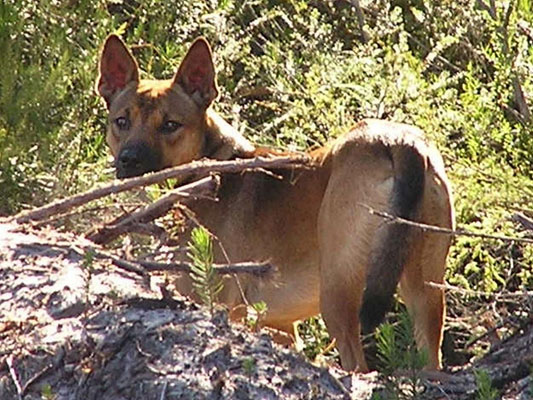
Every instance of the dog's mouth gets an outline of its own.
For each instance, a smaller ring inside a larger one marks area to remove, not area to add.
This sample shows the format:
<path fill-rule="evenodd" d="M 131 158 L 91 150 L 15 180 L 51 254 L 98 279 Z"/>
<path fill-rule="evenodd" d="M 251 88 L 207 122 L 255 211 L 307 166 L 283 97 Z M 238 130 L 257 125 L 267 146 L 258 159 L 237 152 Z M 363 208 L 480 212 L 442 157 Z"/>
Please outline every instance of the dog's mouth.
<path fill-rule="evenodd" d="M 159 171 L 157 170 L 159 169 L 144 169 L 146 168 L 129 169 L 125 170 L 121 168 L 116 168 L 116 176 L 118 179 L 122 179 L 140 176 L 146 173 Z"/>
<path fill-rule="evenodd" d="M 144 142 L 134 142 L 122 148 L 115 160 L 116 176 L 120 179 L 133 177 L 142 175 L 149 172 L 154 172 L 161 169 L 159 154 Z"/>

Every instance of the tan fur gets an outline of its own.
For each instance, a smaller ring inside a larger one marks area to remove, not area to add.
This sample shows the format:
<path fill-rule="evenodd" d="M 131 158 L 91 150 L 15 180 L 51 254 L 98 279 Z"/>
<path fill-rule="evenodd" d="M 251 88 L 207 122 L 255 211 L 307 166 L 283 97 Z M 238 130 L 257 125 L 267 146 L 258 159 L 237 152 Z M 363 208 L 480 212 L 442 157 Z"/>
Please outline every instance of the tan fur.
<path fill-rule="evenodd" d="M 360 308 L 370 266 L 377 252 L 387 248 L 389 240 L 405 240 L 407 249 L 401 263 L 400 293 L 413 317 L 417 343 L 428 351 L 430 368 L 439 368 L 444 306 L 443 291 L 424 285 L 429 281 L 443 283 L 445 262 L 451 240 L 449 236 L 415 230 L 406 230 L 408 238 L 391 238 L 388 226 L 383 219 L 369 212 L 368 208 L 391 212 L 398 178 L 411 176 L 409 168 L 400 171 L 402 160 L 411 158 L 415 166 L 420 165 L 422 178 L 420 201 L 402 206 L 412 211 L 417 221 L 449 228 L 454 226 L 450 189 L 439 154 L 424 138 L 420 130 L 406 125 L 376 120 L 365 120 L 327 146 L 309 153 L 317 167 L 311 170 L 286 170 L 274 171 L 285 178 L 280 180 L 259 172 L 225 175 L 222 180 L 217 202 L 206 200 L 189 200 L 187 204 L 201 222 L 220 239 L 231 262 L 269 260 L 280 270 L 276 282 L 263 282 L 241 276 L 242 293 L 233 277 L 226 280 L 221 300 L 232 308 L 243 304 L 243 293 L 249 303 L 265 301 L 269 309 L 263 324 L 294 334 L 293 325 L 295 321 L 322 313 L 331 336 L 336 338 L 343 368 L 366 371 L 367 367 L 360 340 Z M 209 107 L 217 92 L 209 46 L 202 38 L 195 42 L 174 78 L 166 81 L 139 81 L 136 62 L 116 36 L 111 36 L 103 50 L 98 89 L 108 105 L 110 125 L 107 140 L 113 154 L 117 159 L 127 145 L 135 142 L 154 150 L 156 170 L 205 157 L 224 159 L 269 154 L 268 150 L 255 148 Z M 168 120 L 182 124 L 175 132 L 163 135 L 157 130 Z M 119 131 L 112 121 L 126 114 L 130 123 L 127 131 Z M 187 276 L 179 280 L 180 291 L 190 295 L 191 289 Z M 124 74 L 113 74 L 117 69 L 134 78 L 126 82 L 121 81 Z M 227 260 L 218 247 L 215 256 L 220 263 Z"/>

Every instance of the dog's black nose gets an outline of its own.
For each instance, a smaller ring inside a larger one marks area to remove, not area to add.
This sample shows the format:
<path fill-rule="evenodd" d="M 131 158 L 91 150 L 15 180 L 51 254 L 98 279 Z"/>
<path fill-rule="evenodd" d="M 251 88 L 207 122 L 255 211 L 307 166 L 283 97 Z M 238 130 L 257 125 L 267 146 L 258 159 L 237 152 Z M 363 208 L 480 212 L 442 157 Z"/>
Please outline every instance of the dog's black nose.
<path fill-rule="evenodd" d="M 124 148 L 120 153 L 117 162 L 117 166 L 119 170 L 127 171 L 140 169 L 142 162 L 141 152 L 137 145 L 133 147 Z"/>
<path fill-rule="evenodd" d="M 138 143 L 133 143 L 126 146 L 121 150 L 115 162 L 116 170 L 116 174 L 118 178 L 124 178 L 142 175 L 144 173 L 158 170 L 158 160 L 157 153 L 150 148 L 149 145 L 143 142 L 136 142 Z"/>

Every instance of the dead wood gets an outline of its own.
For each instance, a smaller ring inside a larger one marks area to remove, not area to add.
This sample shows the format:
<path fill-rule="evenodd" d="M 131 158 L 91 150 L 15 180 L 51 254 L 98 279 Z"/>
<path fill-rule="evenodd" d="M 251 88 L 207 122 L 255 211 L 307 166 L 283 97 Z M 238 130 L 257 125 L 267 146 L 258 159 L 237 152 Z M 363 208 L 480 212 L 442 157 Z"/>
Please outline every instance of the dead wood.
<path fill-rule="evenodd" d="M 421 230 L 426 232 L 430 232 L 455 236 L 462 236 L 477 237 L 485 239 L 498 240 L 512 242 L 533 243 L 533 239 L 529 238 L 513 237 L 501 235 L 496 235 L 484 233 L 480 233 L 472 232 L 462 229 L 451 230 L 451 229 L 441 227 L 417 222 L 394 216 L 386 212 L 376 210 L 365 204 L 360 203 L 359 205 L 367 209 L 372 214 L 384 218 L 387 222 L 407 225 Z"/>
<path fill-rule="evenodd" d="M 256 276 L 256 277 L 265 279 L 272 278 L 275 271 L 274 266 L 268 262 L 259 263 L 249 262 L 240 262 L 242 263 L 226 264 L 214 264 L 213 267 L 216 272 L 222 275 L 243 274 L 250 274 Z M 165 263 L 139 260 L 135 261 L 147 271 L 161 271 L 184 272 L 189 273 L 191 271 L 192 264 L 187 262 L 177 263 Z"/>
<path fill-rule="evenodd" d="M 87 235 L 88 239 L 98 244 L 103 244 L 108 243 L 115 239 L 119 236 L 132 230 L 140 224 L 145 224 L 166 214 L 173 206 L 178 201 L 183 198 L 204 196 L 209 195 L 214 195 L 218 188 L 220 181 L 219 177 L 215 175 L 207 177 L 186 185 L 181 186 L 171 191 L 153 203 L 124 217 L 120 217 L 112 223 L 99 228 L 94 232 Z"/>
<path fill-rule="evenodd" d="M 190 273 L 192 268 L 192 264 L 187 262 L 173 263 L 168 263 L 140 260 L 126 260 L 122 258 L 112 256 L 108 254 L 97 253 L 96 255 L 103 258 L 110 258 L 113 264 L 120 268 L 142 275 L 146 275 L 149 272 L 164 271 L 182 273 Z M 274 277 L 276 269 L 273 265 L 267 262 L 261 263 L 245 262 L 230 264 L 214 264 L 213 267 L 216 272 L 221 275 L 248 274 L 261 279 L 270 279 Z"/>
<path fill-rule="evenodd" d="M 427 398 L 434 399 L 442 399 L 467 400 L 478 398 L 478 384 L 476 375 L 482 371 L 490 377 L 491 387 L 499 392 L 499 399 L 529 399 L 533 397 L 533 379 L 531 375 L 531 366 L 533 362 L 533 321 L 529 321 L 526 325 L 520 328 L 506 340 L 500 342 L 493 346 L 486 355 L 471 365 L 452 374 L 447 374 L 448 378 L 441 380 L 439 384 L 432 385 L 426 394 Z"/>
<path fill-rule="evenodd" d="M 203 176 L 211 172 L 228 173 L 235 173 L 248 170 L 269 169 L 303 168 L 310 166 L 310 159 L 303 157 L 288 156 L 290 157 L 274 157 L 270 158 L 258 157 L 251 159 L 242 159 L 227 161 L 202 160 L 141 176 L 114 182 L 86 192 L 59 200 L 38 208 L 22 212 L 12 217 L 3 220 L 7 222 L 25 223 L 45 219 L 106 196 L 162 182 L 168 179 L 176 178 L 183 180 L 195 176 Z"/>

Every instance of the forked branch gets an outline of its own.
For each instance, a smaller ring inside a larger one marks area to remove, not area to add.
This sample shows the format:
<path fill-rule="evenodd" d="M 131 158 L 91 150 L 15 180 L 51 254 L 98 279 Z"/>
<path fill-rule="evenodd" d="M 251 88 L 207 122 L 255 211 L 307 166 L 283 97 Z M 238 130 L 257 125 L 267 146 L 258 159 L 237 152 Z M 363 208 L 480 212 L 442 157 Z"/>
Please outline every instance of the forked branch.
<path fill-rule="evenodd" d="M 94 232 L 86 236 L 88 239 L 98 244 L 104 244 L 131 230 L 134 225 L 147 223 L 166 214 L 172 207 L 174 203 L 184 198 L 210 195 L 214 195 L 218 188 L 221 179 L 215 175 L 201 179 L 190 184 L 181 186 L 171 191 L 154 202 L 141 209 L 134 212 L 114 223 L 100 227 Z"/>

